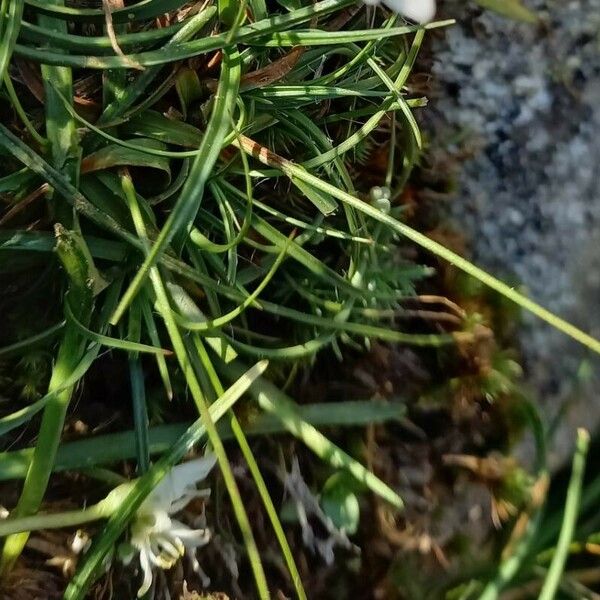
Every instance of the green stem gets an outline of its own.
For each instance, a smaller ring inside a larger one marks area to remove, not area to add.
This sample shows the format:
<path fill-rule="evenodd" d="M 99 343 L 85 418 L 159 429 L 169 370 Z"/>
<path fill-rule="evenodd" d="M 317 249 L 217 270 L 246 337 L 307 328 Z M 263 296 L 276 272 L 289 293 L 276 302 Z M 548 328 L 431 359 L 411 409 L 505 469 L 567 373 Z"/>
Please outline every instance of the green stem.
<path fill-rule="evenodd" d="M 15 90 L 10 77 L 8 73 L 4 73 L 4 83 L 12 106 L 26 128 L 35 141 L 38 143 L 41 148 L 45 148 L 47 144 L 47 140 L 38 133 L 31 121 L 28 117 L 23 107 Z"/>
<path fill-rule="evenodd" d="M 2 81 L 7 70 L 17 39 L 21 24 L 24 5 L 24 0 L 13 0 L 9 2 L 7 7 L 5 2 L 2 3 L 2 10 L 0 14 L 0 31 L 2 43 L 0 45 L 0 81 Z"/>
<path fill-rule="evenodd" d="M 266 483 L 258 466 L 243 430 L 238 420 L 232 410 L 231 412 L 230 424 L 231 428 L 236 438 L 256 485 L 282 551 L 297 595 L 300 600 L 306 600 L 307 596 L 302 583 L 302 580 L 294 559 L 293 553 L 290 547 Z"/>
<path fill-rule="evenodd" d="M 549 568 L 547 576 L 539 596 L 539 600 L 553 600 L 560 584 L 569 551 L 569 546 L 572 540 L 577 519 L 587 454 L 589 448 L 590 436 L 586 430 L 579 429 L 575 455 L 565 504 L 564 517 L 555 553 Z"/>
<path fill-rule="evenodd" d="M 0 536 L 6 536 L 35 530 L 48 529 L 55 529 L 74 526 L 108 517 L 102 507 L 104 506 L 100 503 L 81 510 L 76 510 L 53 514 L 38 514 L 31 516 L 11 518 L 0 521 Z"/>
<path fill-rule="evenodd" d="M 230 409 L 228 417 L 231 430 L 242 452 L 256 485 L 258 491 L 279 543 L 297 595 L 300 600 L 306 600 L 306 595 L 295 560 L 267 486 L 246 437 L 242 427 L 234 412 Z M 194 345 L 207 372 L 218 397 L 223 395 L 224 389 L 199 335 L 195 334 L 194 339 Z"/>

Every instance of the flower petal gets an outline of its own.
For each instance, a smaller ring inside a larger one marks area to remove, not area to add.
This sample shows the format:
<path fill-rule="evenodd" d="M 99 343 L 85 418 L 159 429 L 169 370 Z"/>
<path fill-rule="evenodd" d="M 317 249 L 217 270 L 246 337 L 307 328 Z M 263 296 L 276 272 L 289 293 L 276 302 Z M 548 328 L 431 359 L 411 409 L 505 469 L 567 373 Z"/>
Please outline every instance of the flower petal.
<path fill-rule="evenodd" d="M 211 535 L 209 530 L 191 530 L 187 533 L 177 532 L 173 532 L 183 543 L 185 547 L 190 548 L 195 548 L 200 547 L 206 545 L 210 541 Z"/>
<path fill-rule="evenodd" d="M 170 515 L 178 512 L 187 506 L 193 499 L 198 498 L 206 498 L 210 496 L 210 488 L 203 488 L 199 490 L 192 488 L 194 489 L 187 490 L 182 497 L 173 501 L 170 506 L 169 511 Z"/>
<path fill-rule="evenodd" d="M 138 590 L 137 595 L 138 598 L 142 597 L 150 588 L 152 584 L 153 575 L 152 570 L 152 566 L 150 562 L 149 551 L 148 547 L 143 547 L 140 551 L 139 560 L 140 558 L 140 565 L 142 569 L 143 573 L 143 581 L 141 586 Z"/>
<path fill-rule="evenodd" d="M 169 511 L 173 503 L 184 497 L 189 490 L 194 490 L 197 483 L 205 479 L 216 462 L 216 458 L 214 454 L 210 454 L 200 458 L 173 467 L 153 491 L 146 499 L 140 508 L 143 513 L 156 507 Z"/>
<path fill-rule="evenodd" d="M 434 19 L 436 10 L 436 4 L 435 0 L 383 0 L 386 6 L 395 12 L 401 14 L 410 19 L 420 23 L 427 23 Z"/>
<path fill-rule="evenodd" d="M 176 537 L 183 542 L 186 547 L 198 547 L 204 545 L 210 541 L 211 533 L 209 529 L 191 529 L 184 524 L 174 519 L 172 520 L 173 526 L 170 531 L 170 535 Z"/>

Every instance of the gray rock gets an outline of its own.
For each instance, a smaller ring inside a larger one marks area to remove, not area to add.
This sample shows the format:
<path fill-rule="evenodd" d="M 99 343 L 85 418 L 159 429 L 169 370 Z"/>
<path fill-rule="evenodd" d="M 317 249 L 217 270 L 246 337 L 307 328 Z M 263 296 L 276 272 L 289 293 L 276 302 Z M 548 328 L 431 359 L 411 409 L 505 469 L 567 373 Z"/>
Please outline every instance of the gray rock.
<path fill-rule="evenodd" d="M 530 0 L 527 4 L 542 16 L 543 28 L 511 22 L 461 1 L 447 0 L 441 10 L 459 23 L 433 42 L 434 73 L 442 92 L 429 105 L 431 127 L 438 130 L 467 132 L 483 149 L 464 165 L 458 194 L 451 204 L 452 217 L 471 240 L 474 261 L 497 275 L 519 280 L 532 298 L 591 333 L 600 334 L 600 167 L 600 0 Z M 593 429 L 600 420 L 600 398 L 578 377 L 587 352 L 545 324 L 526 316 L 521 338 L 528 381 L 536 392 L 548 422 L 557 417 L 562 425 L 557 432 L 554 457 L 556 464 L 566 458 L 575 439 L 573 428 L 580 424 Z M 560 412 L 565 402 L 569 405 L 565 417 Z"/>

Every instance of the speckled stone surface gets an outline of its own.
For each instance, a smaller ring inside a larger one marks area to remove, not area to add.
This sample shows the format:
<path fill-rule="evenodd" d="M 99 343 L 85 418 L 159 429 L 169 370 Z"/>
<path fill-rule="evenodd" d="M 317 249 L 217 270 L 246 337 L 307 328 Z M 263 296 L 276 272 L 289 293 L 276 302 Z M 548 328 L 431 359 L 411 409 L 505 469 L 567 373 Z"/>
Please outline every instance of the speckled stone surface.
<path fill-rule="evenodd" d="M 595 335 L 600 337 L 600 0 L 526 0 L 527 5 L 539 12 L 542 24 L 539 28 L 511 22 L 473 7 L 471 3 L 448 0 L 441 5 L 441 15 L 456 17 L 459 23 L 433 42 L 434 73 L 440 89 L 429 105 L 435 129 L 462 133 L 482 150 L 465 164 L 460 177 L 459 192 L 451 203 L 451 213 L 458 226 L 469 236 L 474 260 L 496 274 L 521 282 L 534 299 Z M 574 438 L 574 428 L 580 424 L 592 428 L 600 421 L 600 395 L 593 392 L 593 381 L 583 385 L 578 375 L 586 355 L 578 346 L 538 321 L 526 317 L 521 339 L 527 376 L 549 422 L 567 402 L 567 412 L 560 419 L 553 460 L 556 465 L 565 458 Z"/>

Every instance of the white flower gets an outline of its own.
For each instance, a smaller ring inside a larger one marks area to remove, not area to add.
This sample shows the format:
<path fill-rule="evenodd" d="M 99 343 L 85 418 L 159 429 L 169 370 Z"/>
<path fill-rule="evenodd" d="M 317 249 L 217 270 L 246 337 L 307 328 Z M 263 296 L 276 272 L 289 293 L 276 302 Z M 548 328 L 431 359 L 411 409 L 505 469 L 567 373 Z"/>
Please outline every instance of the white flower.
<path fill-rule="evenodd" d="M 139 598 L 148 591 L 152 583 L 154 568 L 169 569 L 187 552 L 192 559 L 195 568 L 200 568 L 194 556 L 196 548 L 205 545 L 210 539 L 209 529 L 193 529 L 170 516 L 181 510 L 194 498 L 208 495 L 209 489 L 200 490 L 196 489 L 196 484 L 207 477 L 216 460 L 213 454 L 174 467 L 146 499 L 137 511 L 135 520 L 131 526 L 130 544 L 139 554 L 140 565 L 143 573 L 143 582 L 137 594 Z"/>
<path fill-rule="evenodd" d="M 408 18 L 419 23 L 426 23 L 434 20 L 436 9 L 436 0 L 382 0 L 385 5 L 391 10 Z M 375 5 L 379 4 L 381 0 L 364 0 L 365 4 Z"/>

